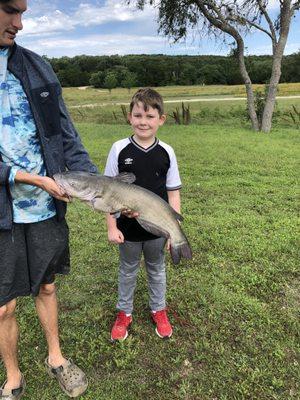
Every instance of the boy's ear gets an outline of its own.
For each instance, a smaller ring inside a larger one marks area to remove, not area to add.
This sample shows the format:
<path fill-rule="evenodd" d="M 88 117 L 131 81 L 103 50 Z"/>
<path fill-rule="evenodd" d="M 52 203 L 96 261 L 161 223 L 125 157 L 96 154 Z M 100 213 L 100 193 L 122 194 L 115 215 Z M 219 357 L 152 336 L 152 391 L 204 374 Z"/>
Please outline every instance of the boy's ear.
<path fill-rule="evenodd" d="M 160 124 L 158 125 L 162 126 L 165 122 L 167 118 L 167 115 L 166 114 L 162 114 L 160 117 Z"/>
<path fill-rule="evenodd" d="M 130 123 L 131 123 L 131 114 L 129 111 L 127 114 L 127 118 Z"/>

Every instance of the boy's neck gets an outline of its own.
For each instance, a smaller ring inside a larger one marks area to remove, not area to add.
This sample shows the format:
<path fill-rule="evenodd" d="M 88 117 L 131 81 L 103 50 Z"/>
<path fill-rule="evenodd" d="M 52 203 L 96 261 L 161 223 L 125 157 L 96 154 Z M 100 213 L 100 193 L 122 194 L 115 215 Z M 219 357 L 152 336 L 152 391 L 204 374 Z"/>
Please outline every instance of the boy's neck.
<path fill-rule="evenodd" d="M 133 135 L 133 137 L 134 141 L 142 147 L 146 149 L 153 145 L 155 143 L 156 137 L 157 136 L 150 137 L 152 138 L 143 139 L 139 138 L 135 135 Z"/>

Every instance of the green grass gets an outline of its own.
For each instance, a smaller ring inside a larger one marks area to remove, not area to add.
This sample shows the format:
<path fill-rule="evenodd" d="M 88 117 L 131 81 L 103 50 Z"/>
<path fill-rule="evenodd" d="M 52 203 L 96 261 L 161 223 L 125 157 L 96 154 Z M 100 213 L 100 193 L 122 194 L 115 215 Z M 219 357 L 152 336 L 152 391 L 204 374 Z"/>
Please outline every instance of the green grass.
<path fill-rule="evenodd" d="M 165 111 L 169 116 L 167 120 L 167 125 L 174 125 L 174 120 L 171 116 L 177 107 L 181 109 L 181 103 L 168 103 L 167 100 L 183 100 L 190 108 L 192 123 L 197 125 L 219 123 L 223 125 L 239 127 L 249 127 L 249 122 L 246 118 L 246 101 L 237 99 L 245 96 L 245 87 L 242 85 L 228 86 L 169 86 L 156 88 L 162 94 L 165 101 Z M 125 89 L 114 89 L 110 95 L 107 90 L 99 89 L 94 89 L 90 87 L 85 90 L 80 90 L 77 88 L 64 88 L 64 97 L 69 108 L 70 114 L 75 122 L 89 122 L 101 124 L 112 124 L 116 125 L 124 123 L 124 118 L 121 108 L 120 103 L 129 103 L 131 97 L 136 89 L 132 89 L 130 93 Z M 291 98 L 289 99 L 278 99 L 274 115 L 274 124 L 280 127 L 293 127 L 293 120 L 285 114 L 292 110 L 293 104 L 300 111 L 300 98 Z M 300 83 L 294 83 L 292 84 L 279 84 L 278 96 L 285 96 L 300 95 Z M 263 90 L 263 85 L 254 85 L 254 89 L 259 89 Z M 197 99 L 201 100 L 196 102 L 187 102 L 186 99 Z M 84 105 L 93 105 L 93 107 L 87 107 Z M 217 98 L 219 101 L 210 101 Z M 228 100 L 229 97 L 234 100 Z"/>
<path fill-rule="evenodd" d="M 213 97 L 241 97 L 246 96 L 245 87 L 244 85 L 214 85 L 200 86 L 195 85 L 191 86 L 168 86 L 156 88 L 161 93 L 165 100 L 170 100 L 180 98 L 189 98 L 202 97 L 206 98 Z M 111 95 L 107 89 L 97 89 L 89 87 L 85 90 L 80 90 L 77 88 L 64 88 L 63 92 L 66 102 L 69 106 L 99 103 L 129 102 L 132 95 L 138 88 L 132 88 L 129 93 L 127 89 L 121 88 L 112 89 Z M 291 83 L 289 84 L 279 84 L 278 95 L 282 96 L 299 95 L 300 93 L 300 83 Z M 259 89 L 263 91 L 264 85 L 259 85 L 253 85 L 254 89 Z"/>
<path fill-rule="evenodd" d="M 168 341 L 162 341 L 155 334 L 149 317 L 147 287 L 144 269 L 141 270 L 135 297 L 134 320 L 129 338 L 124 343 L 113 345 L 109 342 L 110 329 L 114 319 L 117 288 L 118 251 L 116 247 L 107 243 L 104 216 L 93 212 L 78 202 L 69 207 L 68 218 L 71 236 L 72 274 L 66 278 L 59 279 L 60 321 L 62 344 L 65 353 L 77 361 L 89 375 L 90 386 L 83 399 L 128 400 L 215 400 L 300 400 L 299 313 L 300 298 L 299 269 L 299 160 L 299 132 L 291 129 L 274 130 L 269 135 L 215 124 L 214 126 L 164 127 L 159 135 L 161 139 L 172 145 L 176 151 L 183 181 L 182 209 L 185 219 L 183 226 L 193 248 L 194 256 L 192 261 L 173 266 L 167 258 L 168 284 L 167 298 L 175 335 Z M 30 299 L 21 299 L 18 314 L 21 324 L 20 361 L 28 383 L 26 399 L 37 400 L 65 399 L 57 386 L 49 381 L 43 368 L 43 360 L 46 355 L 45 343 Z M 115 140 L 129 135 L 130 129 L 125 126 L 101 126 L 94 124 L 78 124 L 83 141 L 97 165 L 103 170 L 108 150 Z"/>

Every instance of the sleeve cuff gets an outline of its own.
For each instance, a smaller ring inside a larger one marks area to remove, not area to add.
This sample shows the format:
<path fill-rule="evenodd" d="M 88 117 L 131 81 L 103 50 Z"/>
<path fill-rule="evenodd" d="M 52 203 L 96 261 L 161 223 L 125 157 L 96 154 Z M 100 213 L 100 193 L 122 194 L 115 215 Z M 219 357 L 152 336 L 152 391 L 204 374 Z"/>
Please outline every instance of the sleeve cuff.
<path fill-rule="evenodd" d="M 16 167 L 12 167 L 10 171 L 9 177 L 8 181 L 9 179 L 9 184 L 12 185 L 14 185 L 15 181 L 15 177 L 18 170 L 18 168 Z"/>
<path fill-rule="evenodd" d="M 182 185 L 178 185 L 180 186 L 173 187 L 169 187 L 165 188 L 168 190 L 166 191 L 171 191 L 180 190 L 182 187 Z"/>

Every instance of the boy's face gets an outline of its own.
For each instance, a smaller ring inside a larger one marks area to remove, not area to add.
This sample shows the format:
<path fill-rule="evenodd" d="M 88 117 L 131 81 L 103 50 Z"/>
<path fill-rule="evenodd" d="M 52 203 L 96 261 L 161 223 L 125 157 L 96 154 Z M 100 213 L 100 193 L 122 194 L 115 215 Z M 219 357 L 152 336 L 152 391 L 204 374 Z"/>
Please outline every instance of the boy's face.
<path fill-rule="evenodd" d="M 144 110 L 144 105 L 140 102 L 134 105 L 132 111 L 128 116 L 135 135 L 137 138 L 142 140 L 154 138 L 156 134 L 159 127 L 163 125 L 166 119 L 165 115 L 160 116 L 158 110 L 149 106 L 147 111 Z"/>
<path fill-rule="evenodd" d="M 13 46 L 14 42 L 17 32 L 23 28 L 22 21 L 22 14 L 26 11 L 27 7 L 27 0 L 12 0 L 6 3 L 0 3 L 0 46 L 2 47 Z"/>

